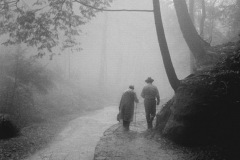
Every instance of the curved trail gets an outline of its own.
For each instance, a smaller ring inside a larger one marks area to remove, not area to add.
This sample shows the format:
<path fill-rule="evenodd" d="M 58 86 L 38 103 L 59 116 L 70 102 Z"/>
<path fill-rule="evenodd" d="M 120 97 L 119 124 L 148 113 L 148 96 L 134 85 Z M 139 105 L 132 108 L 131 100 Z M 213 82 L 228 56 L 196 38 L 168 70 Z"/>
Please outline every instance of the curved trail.
<path fill-rule="evenodd" d="M 26 159 L 29 160 L 92 160 L 94 155 L 94 150 L 97 143 L 105 130 L 117 122 L 116 117 L 118 111 L 118 107 L 114 106 L 110 107 L 107 107 L 100 110 L 95 111 L 92 113 L 82 116 L 71 121 L 69 123 L 59 134 L 54 140 L 48 147 L 36 153 L 32 156 Z"/>

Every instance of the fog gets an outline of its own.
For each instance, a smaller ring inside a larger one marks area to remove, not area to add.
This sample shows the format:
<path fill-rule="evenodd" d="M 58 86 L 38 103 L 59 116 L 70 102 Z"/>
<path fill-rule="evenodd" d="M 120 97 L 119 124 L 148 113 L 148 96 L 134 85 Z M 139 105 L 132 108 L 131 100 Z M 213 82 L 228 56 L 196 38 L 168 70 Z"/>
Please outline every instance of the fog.
<path fill-rule="evenodd" d="M 81 155 L 87 157 L 92 157 L 97 142 L 105 129 L 116 122 L 116 115 L 118 111 L 118 106 L 122 93 L 127 89 L 129 85 L 134 85 L 137 95 L 141 102 L 140 94 L 147 78 L 151 76 L 154 80 L 153 84 L 157 86 L 160 93 L 160 99 L 168 98 L 174 94 L 168 80 L 163 63 L 157 38 L 153 12 L 100 12 L 87 23 L 79 28 L 82 32 L 76 41 L 80 43 L 81 50 L 79 51 L 69 48 L 62 51 L 59 46 L 53 49 L 55 55 L 51 58 L 51 53 L 47 53 L 42 57 L 35 59 L 39 52 L 36 48 L 20 44 L 13 46 L 0 46 L 0 71 L 1 75 L 0 80 L 0 112 L 14 117 L 13 123 L 18 127 L 22 129 L 22 135 L 15 141 L 23 145 L 17 145 L 22 148 L 15 150 L 20 151 L 23 147 L 28 154 L 36 152 L 35 156 L 41 156 L 38 151 L 40 147 L 48 146 L 45 151 L 50 152 L 50 158 L 53 154 L 64 156 L 62 150 L 66 151 L 66 144 L 72 147 L 67 147 L 71 152 L 76 151 L 72 154 L 66 153 L 67 156 L 79 155 L 79 150 L 82 150 Z M 175 13 L 175 10 L 162 5 L 162 14 L 165 31 L 169 49 L 175 70 L 179 79 L 186 77 L 190 73 L 189 64 L 189 50 L 180 31 Z M 148 0 L 115 0 L 108 9 L 137 9 L 152 10 L 152 3 Z M 0 43 L 7 41 L 7 35 L 0 36 Z M 49 145 L 50 139 L 56 135 L 60 136 Z M 32 0 L 25 0 L 26 4 L 31 6 Z M 13 152 L 7 150 L 8 146 L 4 152 Z M 8 143 L 16 146 L 9 141 Z M 59 38 L 64 34 L 60 34 Z M 90 114 L 95 110 L 94 114 Z M 23 139 L 20 137 L 28 137 Z"/>
<path fill-rule="evenodd" d="M 86 24 L 81 27 L 82 33 L 77 40 L 81 45 L 82 51 L 77 51 L 68 49 L 60 52 L 62 54 L 53 57 L 53 60 L 50 61 L 47 55 L 40 60 L 47 68 L 56 71 L 67 79 L 77 82 L 82 87 L 95 89 L 101 91 L 109 95 L 115 95 L 114 97 L 119 97 L 122 93 L 130 84 L 134 85 L 138 96 L 140 97 L 140 93 L 147 77 L 151 77 L 155 80 L 154 83 L 158 88 L 162 99 L 170 96 L 174 93 L 169 84 L 165 71 L 157 39 L 155 25 L 152 12 L 101 12 Z M 168 17 L 169 12 L 176 14 L 174 10 L 162 6 L 162 14 L 166 36 L 173 64 L 179 79 L 186 77 L 189 73 L 189 52 L 181 33 L 175 16 L 175 22 L 170 21 Z M 152 3 L 148 0 L 115 0 L 109 9 L 152 9 Z M 33 53 L 32 48 L 27 51 Z"/>
<path fill-rule="evenodd" d="M 161 53 L 159 48 L 155 29 L 155 25 L 152 13 L 126 12 L 103 12 L 105 13 L 100 13 L 82 28 L 83 35 L 79 38 L 82 50 L 79 52 L 67 52 L 58 57 L 55 57 L 53 62 L 61 66 L 67 77 L 70 66 L 70 78 L 77 78 L 82 84 L 97 87 L 98 87 L 101 80 L 105 82 L 100 84 L 104 89 L 104 91 L 113 92 L 116 94 L 121 93 L 131 84 L 133 84 L 138 95 L 140 94 L 142 88 L 145 84 L 144 80 L 150 76 L 155 80 L 154 83 L 159 89 L 159 91 L 162 99 L 174 94 L 169 84 L 162 61 Z M 170 52 L 175 69 L 179 79 L 183 78 L 189 74 L 189 62 L 188 58 L 189 52 L 187 47 L 179 30 L 179 26 L 174 26 L 175 31 L 172 31 L 173 26 L 169 27 L 170 22 L 168 22 L 167 13 L 162 6 L 163 12 L 165 30 Z M 141 4 L 138 0 L 126 1 L 128 0 L 116 0 L 112 5 L 111 9 L 120 9 L 124 8 L 129 9 L 152 9 L 152 3 L 147 0 L 141 0 Z M 171 12 L 175 12 L 173 9 Z"/>

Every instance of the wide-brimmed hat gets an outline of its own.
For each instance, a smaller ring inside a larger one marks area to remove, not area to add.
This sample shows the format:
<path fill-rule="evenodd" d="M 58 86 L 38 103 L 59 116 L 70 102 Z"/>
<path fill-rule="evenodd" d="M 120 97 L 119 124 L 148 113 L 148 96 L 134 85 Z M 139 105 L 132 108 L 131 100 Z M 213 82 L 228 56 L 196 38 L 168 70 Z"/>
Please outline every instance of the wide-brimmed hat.
<path fill-rule="evenodd" d="M 150 77 L 149 77 L 144 81 L 147 83 L 152 83 L 154 80 Z"/>
<path fill-rule="evenodd" d="M 130 85 L 129 87 L 130 89 L 134 89 L 134 85 Z"/>

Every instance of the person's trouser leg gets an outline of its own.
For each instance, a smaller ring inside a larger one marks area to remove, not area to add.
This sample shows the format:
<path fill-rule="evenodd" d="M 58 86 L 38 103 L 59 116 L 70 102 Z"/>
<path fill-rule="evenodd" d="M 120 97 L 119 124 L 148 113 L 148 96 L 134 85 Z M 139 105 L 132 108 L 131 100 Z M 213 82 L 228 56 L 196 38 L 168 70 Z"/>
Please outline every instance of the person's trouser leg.
<path fill-rule="evenodd" d="M 149 110 L 150 106 L 149 108 L 149 102 L 146 100 L 144 100 L 145 111 L 146 119 L 148 127 L 149 130 L 150 127 L 149 123 L 150 119 L 150 108 Z"/>
<path fill-rule="evenodd" d="M 124 121 L 123 119 L 123 126 L 125 130 L 129 130 L 130 121 Z"/>
<path fill-rule="evenodd" d="M 153 128 L 152 123 L 156 115 L 156 101 L 155 100 L 153 101 L 152 102 L 150 113 L 150 126 L 152 129 L 152 126 Z"/>
<path fill-rule="evenodd" d="M 155 101 L 153 102 L 152 103 L 150 113 L 150 121 L 153 121 L 156 115 L 156 101 Z"/>
<path fill-rule="evenodd" d="M 156 114 L 156 101 L 154 100 L 144 100 L 144 104 L 145 108 L 146 118 L 148 126 L 148 129 L 151 129 L 152 127 L 152 122 Z"/>

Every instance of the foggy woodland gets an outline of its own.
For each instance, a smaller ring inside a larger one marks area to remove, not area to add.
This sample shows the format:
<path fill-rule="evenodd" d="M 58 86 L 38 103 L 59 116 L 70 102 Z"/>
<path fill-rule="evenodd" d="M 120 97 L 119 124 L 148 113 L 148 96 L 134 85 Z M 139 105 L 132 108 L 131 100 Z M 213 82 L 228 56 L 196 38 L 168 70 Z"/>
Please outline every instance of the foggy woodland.
<path fill-rule="evenodd" d="M 82 116 L 90 117 L 92 113 L 106 114 L 92 122 L 83 122 L 77 124 L 86 124 L 82 129 L 98 127 L 106 129 L 116 122 L 116 115 L 122 93 L 131 85 L 134 85 L 136 94 L 140 101 L 140 107 L 144 103 L 140 95 L 147 77 L 152 77 L 159 91 L 161 102 L 168 102 L 167 104 L 172 106 L 171 114 L 175 114 L 173 108 L 186 99 L 190 101 L 190 107 L 201 106 L 195 103 L 208 104 L 208 97 L 214 96 L 206 94 L 217 88 L 227 88 L 228 95 L 224 95 L 226 100 L 226 106 L 239 106 L 239 99 L 236 95 L 240 92 L 233 89 L 239 87 L 239 59 L 240 13 L 240 0 L 234 0 L 100 0 L 0 0 L 0 119 L 0 160 L 15 159 L 36 159 L 31 156 L 48 146 L 59 133 L 71 124 L 72 128 L 79 128 L 71 123 Z M 166 125 L 164 130 L 160 123 L 170 121 L 156 117 L 156 126 L 157 134 L 162 135 L 178 143 L 182 139 L 180 143 L 188 141 L 173 129 L 166 129 L 173 124 Z M 206 84 L 216 84 L 216 88 L 205 92 L 200 91 L 201 86 L 195 90 L 200 94 L 191 93 L 194 87 L 203 84 L 204 78 L 199 81 L 190 77 L 201 76 L 201 74 L 212 76 L 216 79 L 210 82 L 206 79 Z M 91 142 L 91 153 L 83 153 L 83 157 L 64 157 L 68 159 L 91 159 L 96 142 Z M 217 68 L 214 72 L 210 69 L 220 63 L 237 67 L 227 69 L 223 67 Z M 233 78 L 220 78 L 219 83 L 217 77 L 222 70 L 223 75 L 234 74 Z M 214 92 L 221 98 L 224 89 Z M 100 130 L 96 138 L 98 142 L 104 130 Z M 162 104 L 158 111 L 165 115 L 165 110 L 160 110 L 166 106 Z M 239 127 L 239 118 L 236 118 L 234 124 Z M 226 60 L 229 55 L 233 57 L 231 62 Z M 102 109 L 111 107 L 109 112 Z M 100 120 L 103 124 L 95 126 Z M 225 149 L 233 144 L 224 145 Z M 209 112 L 211 118 L 215 113 Z M 197 119 L 195 124 L 201 126 Z M 79 135 L 85 137 L 90 133 Z M 228 79 L 237 80 L 231 83 Z M 179 104 L 180 108 L 187 105 Z M 55 159 L 49 155 L 48 159 Z M 202 94 L 207 96 L 201 99 Z M 82 158 L 87 155 L 91 158 Z M 180 90 L 187 86 L 186 90 Z M 205 115 L 199 115 L 204 119 Z"/>

